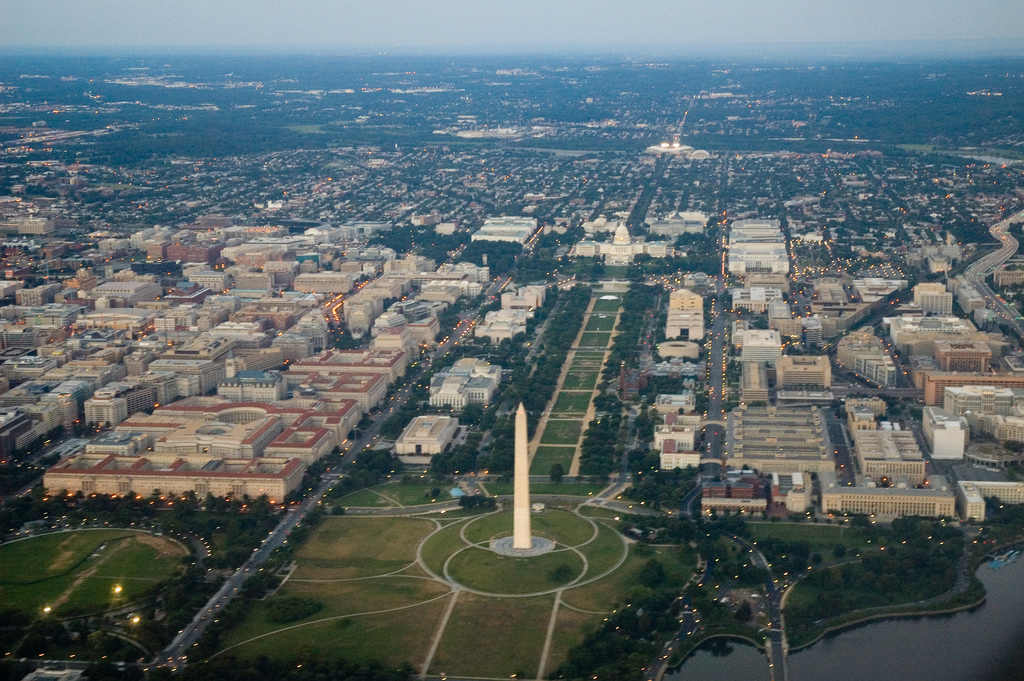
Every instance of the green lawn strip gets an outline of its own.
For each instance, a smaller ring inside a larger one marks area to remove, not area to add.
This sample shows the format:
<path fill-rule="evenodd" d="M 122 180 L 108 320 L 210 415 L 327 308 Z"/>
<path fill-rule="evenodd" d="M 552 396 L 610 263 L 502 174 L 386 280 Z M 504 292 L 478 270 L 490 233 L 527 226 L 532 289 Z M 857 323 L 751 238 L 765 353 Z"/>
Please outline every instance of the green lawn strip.
<path fill-rule="evenodd" d="M 605 352 L 603 351 L 596 351 L 580 350 L 575 352 L 574 359 L 589 360 L 603 360 Z"/>
<path fill-rule="evenodd" d="M 600 519 L 608 519 L 613 520 L 617 518 L 621 518 L 623 514 L 619 511 L 614 510 L 597 506 L 582 506 L 579 510 L 580 515 Z"/>
<path fill-rule="evenodd" d="M 434 601 L 402 610 L 372 615 L 362 615 L 305 626 L 256 640 L 231 650 L 229 654 L 252 658 L 263 655 L 280 660 L 311 659 L 318 657 L 366 662 L 374 660 L 393 667 L 407 661 L 417 667 L 424 662 L 432 637 L 445 609 L 446 599 L 442 598 Z M 322 610 L 313 619 L 322 618 Z"/>
<path fill-rule="evenodd" d="M 599 297 L 594 303 L 592 310 L 592 312 L 617 312 L 621 305 L 622 301 L 621 297 L 617 296 L 613 299 L 602 299 Z"/>
<path fill-rule="evenodd" d="M 546 424 L 543 436 L 540 440 L 541 444 L 566 445 L 575 445 L 579 440 L 582 430 L 582 422 L 577 420 L 549 420 Z"/>
<path fill-rule="evenodd" d="M 583 573 L 583 561 L 576 553 L 566 550 L 556 550 L 542 555 L 529 558 L 515 558 L 495 553 L 488 548 L 471 547 L 457 554 L 449 564 L 449 573 L 457 582 L 471 588 L 492 593 L 524 594 L 548 590 L 565 584 Z M 562 566 L 568 567 L 564 577 L 552 573 Z"/>
<path fill-rule="evenodd" d="M 443 529 L 430 537 L 423 546 L 422 555 L 424 563 L 437 575 L 442 575 L 445 560 L 451 555 L 466 545 L 460 537 L 462 522 Z"/>
<path fill-rule="evenodd" d="M 611 338 L 611 332 L 584 332 L 580 338 L 579 347 L 607 347 Z"/>
<path fill-rule="evenodd" d="M 622 556 L 625 549 L 624 543 L 620 535 L 610 528 L 598 523 L 599 529 L 598 536 L 592 541 L 583 546 L 577 547 L 586 556 L 589 566 L 588 579 L 601 575 L 615 566 Z"/>
<path fill-rule="evenodd" d="M 299 550 L 297 556 L 299 566 L 292 577 L 300 579 L 338 579 L 385 574 L 402 568 L 415 560 L 415 554 L 417 543 L 433 529 L 433 524 L 428 520 L 409 518 L 375 518 L 333 517 L 325 519 Z"/>
<path fill-rule="evenodd" d="M 553 595 L 531 598 L 511 598 L 501 599 L 463 593 L 456 604 L 433 661 L 430 673 L 473 677 L 508 678 L 513 674 L 518 678 L 535 678 L 554 599 Z"/>
<path fill-rule="evenodd" d="M 554 463 L 560 463 L 563 467 L 563 473 L 567 473 L 570 467 L 576 448 L 571 446 L 539 446 L 531 463 L 530 471 L 531 475 L 549 475 L 552 467 Z"/>
<path fill-rule="evenodd" d="M 605 488 L 605 485 L 586 483 L 574 483 L 565 482 L 561 483 L 531 483 L 530 488 L 531 494 L 540 495 L 557 495 L 586 497 L 595 495 Z M 494 495 L 513 495 L 513 483 L 487 483 L 487 489 Z"/>
<path fill-rule="evenodd" d="M 595 371 L 576 371 L 572 370 L 566 374 L 562 387 L 562 391 L 571 390 L 585 390 L 589 392 L 593 390 L 599 377 L 599 372 Z"/>
<path fill-rule="evenodd" d="M 0 546 L 0 584 L 22 584 L 68 573 L 105 543 L 118 539 L 134 536 L 134 532 L 122 530 L 82 530 L 70 532 L 59 532 L 10 543 Z"/>
<path fill-rule="evenodd" d="M 820 552 L 826 560 L 831 559 L 833 550 L 837 543 L 855 551 L 867 547 L 866 540 L 855 530 L 841 526 L 800 523 L 751 522 L 749 526 L 751 530 L 752 540 L 756 542 L 768 538 L 772 538 L 788 542 L 805 541 L 810 545 L 812 552 Z"/>
<path fill-rule="evenodd" d="M 395 499 L 403 505 L 419 505 L 452 500 L 447 491 L 454 486 L 428 482 L 421 482 L 417 481 L 411 483 L 393 482 L 374 488 L 387 496 Z M 432 500 L 428 495 L 433 489 L 440 489 L 442 493 Z"/>
<path fill-rule="evenodd" d="M 585 328 L 585 331 L 611 331 L 614 327 L 616 316 L 615 314 L 598 314 L 596 313 L 591 315 Z"/>
<path fill-rule="evenodd" d="M 333 502 L 334 505 L 345 507 L 383 507 L 394 506 L 394 504 L 381 496 L 370 489 L 362 489 L 340 498 Z"/>
<path fill-rule="evenodd" d="M 533 533 L 559 542 L 566 545 L 573 546 L 586 542 L 595 533 L 589 522 L 567 511 L 555 509 L 549 509 L 543 513 L 531 515 L 531 526 Z M 512 534 L 512 511 L 504 511 L 483 517 L 471 523 L 467 528 L 465 534 L 470 541 L 478 543 L 487 542 L 492 538 Z"/>
<path fill-rule="evenodd" d="M 586 412 L 590 404 L 591 392 L 569 392 L 561 391 L 558 395 L 552 411 L 561 412 L 577 412 L 582 414 Z"/>

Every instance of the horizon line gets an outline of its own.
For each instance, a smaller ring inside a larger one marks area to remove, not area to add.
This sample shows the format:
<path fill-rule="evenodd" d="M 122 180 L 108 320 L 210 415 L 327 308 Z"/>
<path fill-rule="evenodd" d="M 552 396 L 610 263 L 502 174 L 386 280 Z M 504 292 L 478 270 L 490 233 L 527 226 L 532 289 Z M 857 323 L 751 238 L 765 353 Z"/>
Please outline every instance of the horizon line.
<path fill-rule="evenodd" d="M 480 58 L 495 57 L 612 58 L 630 61 L 648 59 L 716 59 L 729 58 L 760 59 L 810 57 L 838 60 L 915 58 L 933 60 L 1024 57 L 1024 40 L 1012 39 L 989 40 L 983 43 L 973 40 L 916 39 L 903 41 L 890 40 L 750 42 L 723 43 L 719 42 L 689 43 L 685 45 L 662 43 L 636 43 L 604 44 L 597 50 L 591 42 L 553 45 L 543 43 L 517 43 L 498 49 L 492 44 L 433 45 L 425 44 L 355 45 L 317 44 L 187 44 L 147 45 L 143 44 L 79 45 L 0 45 L 0 57 L 34 56 L 41 57 L 81 56 L 112 57 L 153 55 L 269 57 L 305 56 L 363 58 L 400 57 L 469 57 Z"/>

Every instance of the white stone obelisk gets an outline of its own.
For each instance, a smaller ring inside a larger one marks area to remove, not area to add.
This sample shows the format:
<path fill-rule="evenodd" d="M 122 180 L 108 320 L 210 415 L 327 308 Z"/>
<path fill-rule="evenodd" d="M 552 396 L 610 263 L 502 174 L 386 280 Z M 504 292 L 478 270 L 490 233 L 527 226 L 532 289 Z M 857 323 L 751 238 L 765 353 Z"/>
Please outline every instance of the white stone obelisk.
<path fill-rule="evenodd" d="M 513 533 L 513 549 L 531 549 L 532 547 L 529 489 L 529 466 L 527 417 L 524 406 L 520 403 L 517 410 L 515 419 L 514 484 L 513 518 L 514 522 Z"/>

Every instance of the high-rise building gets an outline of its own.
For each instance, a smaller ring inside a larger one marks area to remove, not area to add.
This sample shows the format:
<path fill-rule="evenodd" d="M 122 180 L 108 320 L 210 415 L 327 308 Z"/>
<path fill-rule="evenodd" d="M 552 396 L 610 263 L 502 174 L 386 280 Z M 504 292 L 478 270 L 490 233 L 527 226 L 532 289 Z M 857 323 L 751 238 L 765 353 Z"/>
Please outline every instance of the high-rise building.
<path fill-rule="evenodd" d="M 952 311 L 953 296 L 942 283 L 921 283 L 914 287 L 914 295 L 913 302 L 916 307 L 920 308 L 924 315 L 950 315 Z"/>

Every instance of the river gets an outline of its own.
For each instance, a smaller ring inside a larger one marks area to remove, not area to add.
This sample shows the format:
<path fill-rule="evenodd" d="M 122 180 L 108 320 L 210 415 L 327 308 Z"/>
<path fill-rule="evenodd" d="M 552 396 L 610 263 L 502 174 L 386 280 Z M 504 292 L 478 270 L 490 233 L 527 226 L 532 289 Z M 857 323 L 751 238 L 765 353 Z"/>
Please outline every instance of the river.
<path fill-rule="evenodd" d="M 801 651 L 791 654 L 787 661 L 788 681 L 933 681 L 937 679 L 952 681 L 1006 681 L 1024 678 L 1024 562 L 1024 558 L 995 571 L 982 565 L 977 574 L 987 589 L 987 602 L 976 610 L 934 618 L 885 620 L 869 623 L 834 634 Z M 737 679 L 756 681 L 768 678 L 767 658 L 751 645 L 732 640 L 725 645 L 711 641 L 703 645 L 674 673 L 666 676 L 667 681 L 733 681 Z"/>

